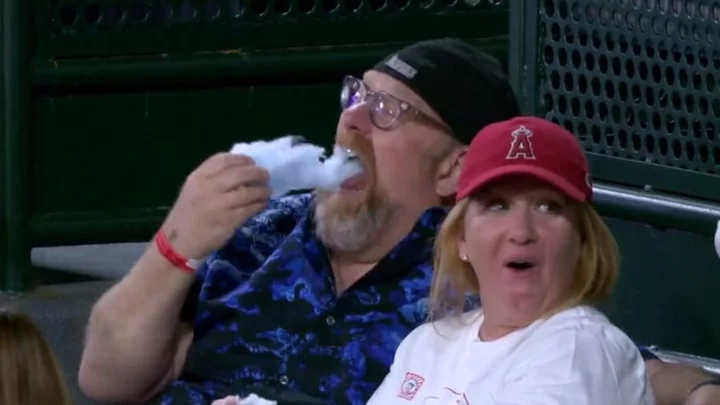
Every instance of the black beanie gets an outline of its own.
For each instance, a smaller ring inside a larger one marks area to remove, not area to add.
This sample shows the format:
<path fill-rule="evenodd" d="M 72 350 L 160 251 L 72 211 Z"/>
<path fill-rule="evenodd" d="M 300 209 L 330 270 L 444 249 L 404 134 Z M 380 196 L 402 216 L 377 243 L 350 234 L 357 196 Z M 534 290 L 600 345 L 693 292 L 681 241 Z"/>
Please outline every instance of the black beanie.
<path fill-rule="evenodd" d="M 376 65 L 373 70 L 387 74 L 403 83 L 420 96 L 430 107 L 434 109 L 453 132 L 454 137 L 465 144 L 469 144 L 475 134 L 488 124 L 509 119 L 520 114 L 519 104 L 507 77 L 497 59 L 467 43 L 453 38 L 445 38 L 418 42 L 390 55 Z"/>

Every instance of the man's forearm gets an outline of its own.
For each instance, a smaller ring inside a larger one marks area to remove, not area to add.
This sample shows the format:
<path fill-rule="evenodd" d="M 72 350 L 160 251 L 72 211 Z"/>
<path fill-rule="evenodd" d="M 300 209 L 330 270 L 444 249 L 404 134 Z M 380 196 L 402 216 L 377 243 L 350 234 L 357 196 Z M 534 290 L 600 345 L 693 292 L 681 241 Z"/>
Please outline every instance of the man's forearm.
<path fill-rule="evenodd" d="M 715 376 L 713 380 L 706 381 L 697 385 L 692 391 L 689 397 L 683 405 L 720 405 L 720 376 Z"/>
<path fill-rule="evenodd" d="M 697 367 L 682 364 L 668 363 L 653 359 L 646 361 L 647 370 L 650 378 L 657 405 L 684 405 L 691 391 L 700 383 L 717 377 Z"/>
<path fill-rule="evenodd" d="M 104 400 L 131 400 L 143 397 L 168 375 L 176 357 L 181 328 L 179 317 L 180 310 L 192 284 L 193 276 L 173 267 L 158 252 L 152 244 L 127 276 L 103 296 L 94 307 L 89 320 L 85 347 L 80 369 L 80 384 L 86 395 Z"/>

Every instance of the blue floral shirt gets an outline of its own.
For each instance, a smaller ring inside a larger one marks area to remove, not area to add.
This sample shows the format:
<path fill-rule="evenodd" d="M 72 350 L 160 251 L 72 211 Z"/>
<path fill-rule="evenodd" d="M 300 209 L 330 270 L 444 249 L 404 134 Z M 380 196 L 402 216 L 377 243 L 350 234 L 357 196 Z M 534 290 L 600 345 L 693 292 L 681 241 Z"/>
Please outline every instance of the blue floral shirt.
<path fill-rule="evenodd" d="M 314 234 L 310 195 L 303 194 L 272 201 L 267 209 L 238 230 L 229 243 L 209 259 L 205 267 L 199 271 L 197 281 L 183 312 L 184 320 L 194 319 L 195 333 L 182 376 L 157 400 L 162 404 L 209 404 L 211 400 L 233 394 L 248 394 L 238 391 L 255 383 L 295 390 L 334 404 L 364 405 L 388 371 L 396 350 L 403 338 L 426 319 L 426 303 L 431 282 L 432 246 L 435 234 L 447 211 L 441 208 L 433 208 L 423 214 L 410 234 L 366 275 L 342 294 L 337 295 L 327 251 Z"/>

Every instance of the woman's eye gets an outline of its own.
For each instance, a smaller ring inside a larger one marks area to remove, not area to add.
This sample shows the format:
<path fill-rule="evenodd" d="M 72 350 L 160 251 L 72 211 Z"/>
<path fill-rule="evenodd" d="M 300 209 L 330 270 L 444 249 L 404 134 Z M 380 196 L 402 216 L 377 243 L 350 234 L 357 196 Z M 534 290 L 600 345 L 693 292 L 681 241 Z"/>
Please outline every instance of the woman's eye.
<path fill-rule="evenodd" d="M 539 207 L 542 212 L 551 213 L 558 213 L 562 211 L 563 207 L 563 206 L 560 202 L 554 201 L 547 201 L 540 204 Z"/>
<path fill-rule="evenodd" d="M 491 211 L 497 211 L 504 210 L 507 206 L 508 205 L 504 202 L 500 201 L 491 201 L 486 204 L 486 210 Z"/>

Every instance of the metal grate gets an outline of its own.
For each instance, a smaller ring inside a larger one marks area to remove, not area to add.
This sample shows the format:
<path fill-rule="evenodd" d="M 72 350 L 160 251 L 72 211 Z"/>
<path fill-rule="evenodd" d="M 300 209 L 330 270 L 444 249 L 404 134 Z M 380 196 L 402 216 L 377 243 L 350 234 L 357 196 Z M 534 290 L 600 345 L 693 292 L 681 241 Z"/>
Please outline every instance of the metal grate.
<path fill-rule="evenodd" d="M 720 111 L 720 2 L 691 0 L 543 0 L 539 4 L 537 58 L 540 66 L 539 85 L 539 114 L 564 126 L 579 136 L 588 152 L 621 159 L 637 161 L 713 175 L 720 174 L 720 142 L 718 138 Z M 616 173 L 618 180 L 624 174 Z"/>
<path fill-rule="evenodd" d="M 507 34 L 508 1 L 500 0 L 152 0 L 35 0 L 39 16 L 36 20 L 41 53 L 53 57 L 76 57 L 218 50 L 258 48 L 277 48 L 358 44 L 415 40 L 419 34 L 427 38 L 446 35 L 470 38 L 484 38 Z"/>

